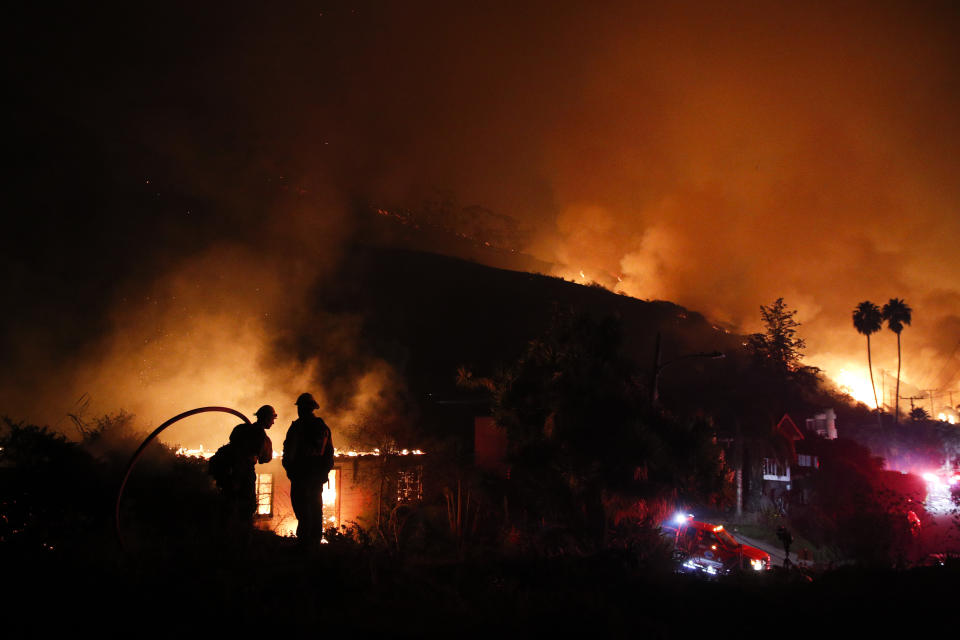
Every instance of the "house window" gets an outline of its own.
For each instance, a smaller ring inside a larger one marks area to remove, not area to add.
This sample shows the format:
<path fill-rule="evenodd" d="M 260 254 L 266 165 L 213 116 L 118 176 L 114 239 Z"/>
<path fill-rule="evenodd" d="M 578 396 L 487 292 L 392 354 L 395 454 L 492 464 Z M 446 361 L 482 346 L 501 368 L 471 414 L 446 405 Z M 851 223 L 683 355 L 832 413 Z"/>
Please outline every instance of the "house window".
<path fill-rule="evenodd" d="M 411 469 L 398 471 L 397 488 L 397 499 L 398 503 L 416 502 L 422 500 L 422 466 L 417 466 Z"/>
<path fill-rule="evenodd" d="M 322 492 L 322 496 L 324 520 L 324 529 L 339 527 L 339 493 L 338 489 L 339 483 L 339 468 L 332 469 L 328 476 L 328 482 L 323 485 Z"/>
<path fill-rule="evenodd" d="M 790 481 L 790 471 L 789 466 L 781 463 L 775 459 L 769 458 L 764 458 L 763 465 L 763 479 L 767 480 Z"/>
<path fill-rule="evenodd" d="M 257 474 L 257 484 L 256 488 L 257 504 L 257 508 L 256 515 L 263 517 L 271 517 L 273 514 L 273 482 L 272 473 L 265 473 L 261 474 Z"/>

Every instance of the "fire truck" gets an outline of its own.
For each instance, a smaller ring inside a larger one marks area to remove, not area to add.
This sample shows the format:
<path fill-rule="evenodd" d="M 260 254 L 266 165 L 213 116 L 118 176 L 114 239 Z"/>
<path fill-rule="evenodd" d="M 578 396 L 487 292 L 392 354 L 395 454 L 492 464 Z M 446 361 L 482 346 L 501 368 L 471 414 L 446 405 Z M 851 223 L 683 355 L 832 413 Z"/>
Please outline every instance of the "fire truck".
<path fill-rule="evenodd" d="M 692 515 L 678 514 L 671 522 L 663 526 L 662 530 L 672 538 L 674 546 L 674 556 L 682 570 L 703 572 L 709 575 L 725 574 L 737 570 L 749 570 L 764 571 L 770 569 L 770 555 L 760 549 L 739 543 L 723 526 L 694 520 Z"/>

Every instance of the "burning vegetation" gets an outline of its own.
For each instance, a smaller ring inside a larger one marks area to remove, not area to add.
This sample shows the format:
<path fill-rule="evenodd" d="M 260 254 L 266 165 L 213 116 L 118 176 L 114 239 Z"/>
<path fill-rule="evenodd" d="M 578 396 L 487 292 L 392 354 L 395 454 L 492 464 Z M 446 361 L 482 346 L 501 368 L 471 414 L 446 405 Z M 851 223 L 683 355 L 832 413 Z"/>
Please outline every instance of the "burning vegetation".
<path fill-rule="evenodd" d="M 319 628 L 332 607 L 355 629 L 423 635 L 410 613 L 436 606 L 436 628 L 475 628 L 508 620 L 507 634 L 545 611 L 575 633 L 574 612 L 610 624 L 591 633 L 668 635 L 689 612 L 658 524 L 675 508 L 710 512 L 710 534 L 740 529 L 758 536 L 789 524 L 804 552 L 803 568 L 734 576 L 696 603 L 705 620 L 727 618 L 755 578 L 781 585 L 797 609 L 825 609 L 814 576 L 841 562 L 881 568 L 917 566 L 956 549 L 960 312 L 958 144 L 960 16 L 950 3 L 683 3 L 610 2 L 601 9 L 535 0 L 507 5 L 357 1 L 340 7 L 308 3 L 230 10 L 189 2 L 62 9 L 22 2 L 8 16 L 12 168 L 0 287 L 7 309 L 0 323 L 0 434 L 0 555 L 22 587 L 8 608 L 17 613 L 39 592 L 77 601 L 71 622 L 115 597 L 121 609 L 156 619 L 137 599 L 184 593 L 171 611 L 230 603 L 246 631 L 285 617 Z M 219 418 L 193 419 L 146 448 L 122 508 L 134 551 L 122 556 L 107 543 L 111 496 L 144 430 L 189 407 L 276 405 L 278 430 L 294 418 L 293 396 L 314 392 L 341 450 L 323 497 L 328 555 L 291 554 L 288 482 L 275 456 L 258 470 L 255 543 L 237 550 L 216 537 L 218 500 L 203 460 L 233 426 Z M 910 609 L 868 592 L 872 610 Z M 878 590 L 921 573 L 861 581 Z M 654 610 L 635 625 L 637 601 Z"/>

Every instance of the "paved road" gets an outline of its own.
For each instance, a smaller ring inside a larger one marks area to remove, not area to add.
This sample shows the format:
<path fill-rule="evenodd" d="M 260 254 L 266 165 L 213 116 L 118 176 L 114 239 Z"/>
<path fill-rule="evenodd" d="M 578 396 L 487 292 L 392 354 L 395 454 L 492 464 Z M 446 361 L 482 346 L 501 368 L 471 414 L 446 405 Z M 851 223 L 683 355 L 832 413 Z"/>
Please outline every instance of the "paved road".
<path fill-rule="evenodd" d="M 739 542 L 762 550 L 768 553 L 771 557 L 771 566 L 783 566 L 785 555 L 782 546 L 775 546 L 763 541 L 748 537 L 728 529 L 728 532 L 732 534 Z M 792 552 L 790 558 L 792 562 L 797 562 L 796 554 Z"/>

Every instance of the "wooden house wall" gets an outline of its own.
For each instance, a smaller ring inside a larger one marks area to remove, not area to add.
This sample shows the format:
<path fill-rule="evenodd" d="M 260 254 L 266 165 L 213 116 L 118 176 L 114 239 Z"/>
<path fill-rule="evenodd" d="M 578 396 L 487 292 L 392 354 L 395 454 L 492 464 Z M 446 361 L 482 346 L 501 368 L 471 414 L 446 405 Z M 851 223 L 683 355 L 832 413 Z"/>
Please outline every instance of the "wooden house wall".
<path fill-rule="evenodd" d="M 336 456 L 331 480 L 335 490 L 335 499 L 324 506 L 324 517 L 327 527 L 340 527 L 354 523 L 365 529 L 372 530 L 376 528 L 378 497 L 383 511 L 383 518 L 389 517 L 389 511 L 396 503 L 399 471 L 420 469 L 423 477 L 423 455 L 395 456 L 386 457 L 374 456 L 344 456 Z M 257 466 L 257 474 L 272 473 L 273 492 L 272 513 L 269 517 L 259 516 L 256 520 L 256 526 L 261 529 L 274 531 L 279 535 L 294 535 L 297 523 L 290 500 L 290 483 L 279 458 L 274 458 L 271 462 Z"/>

